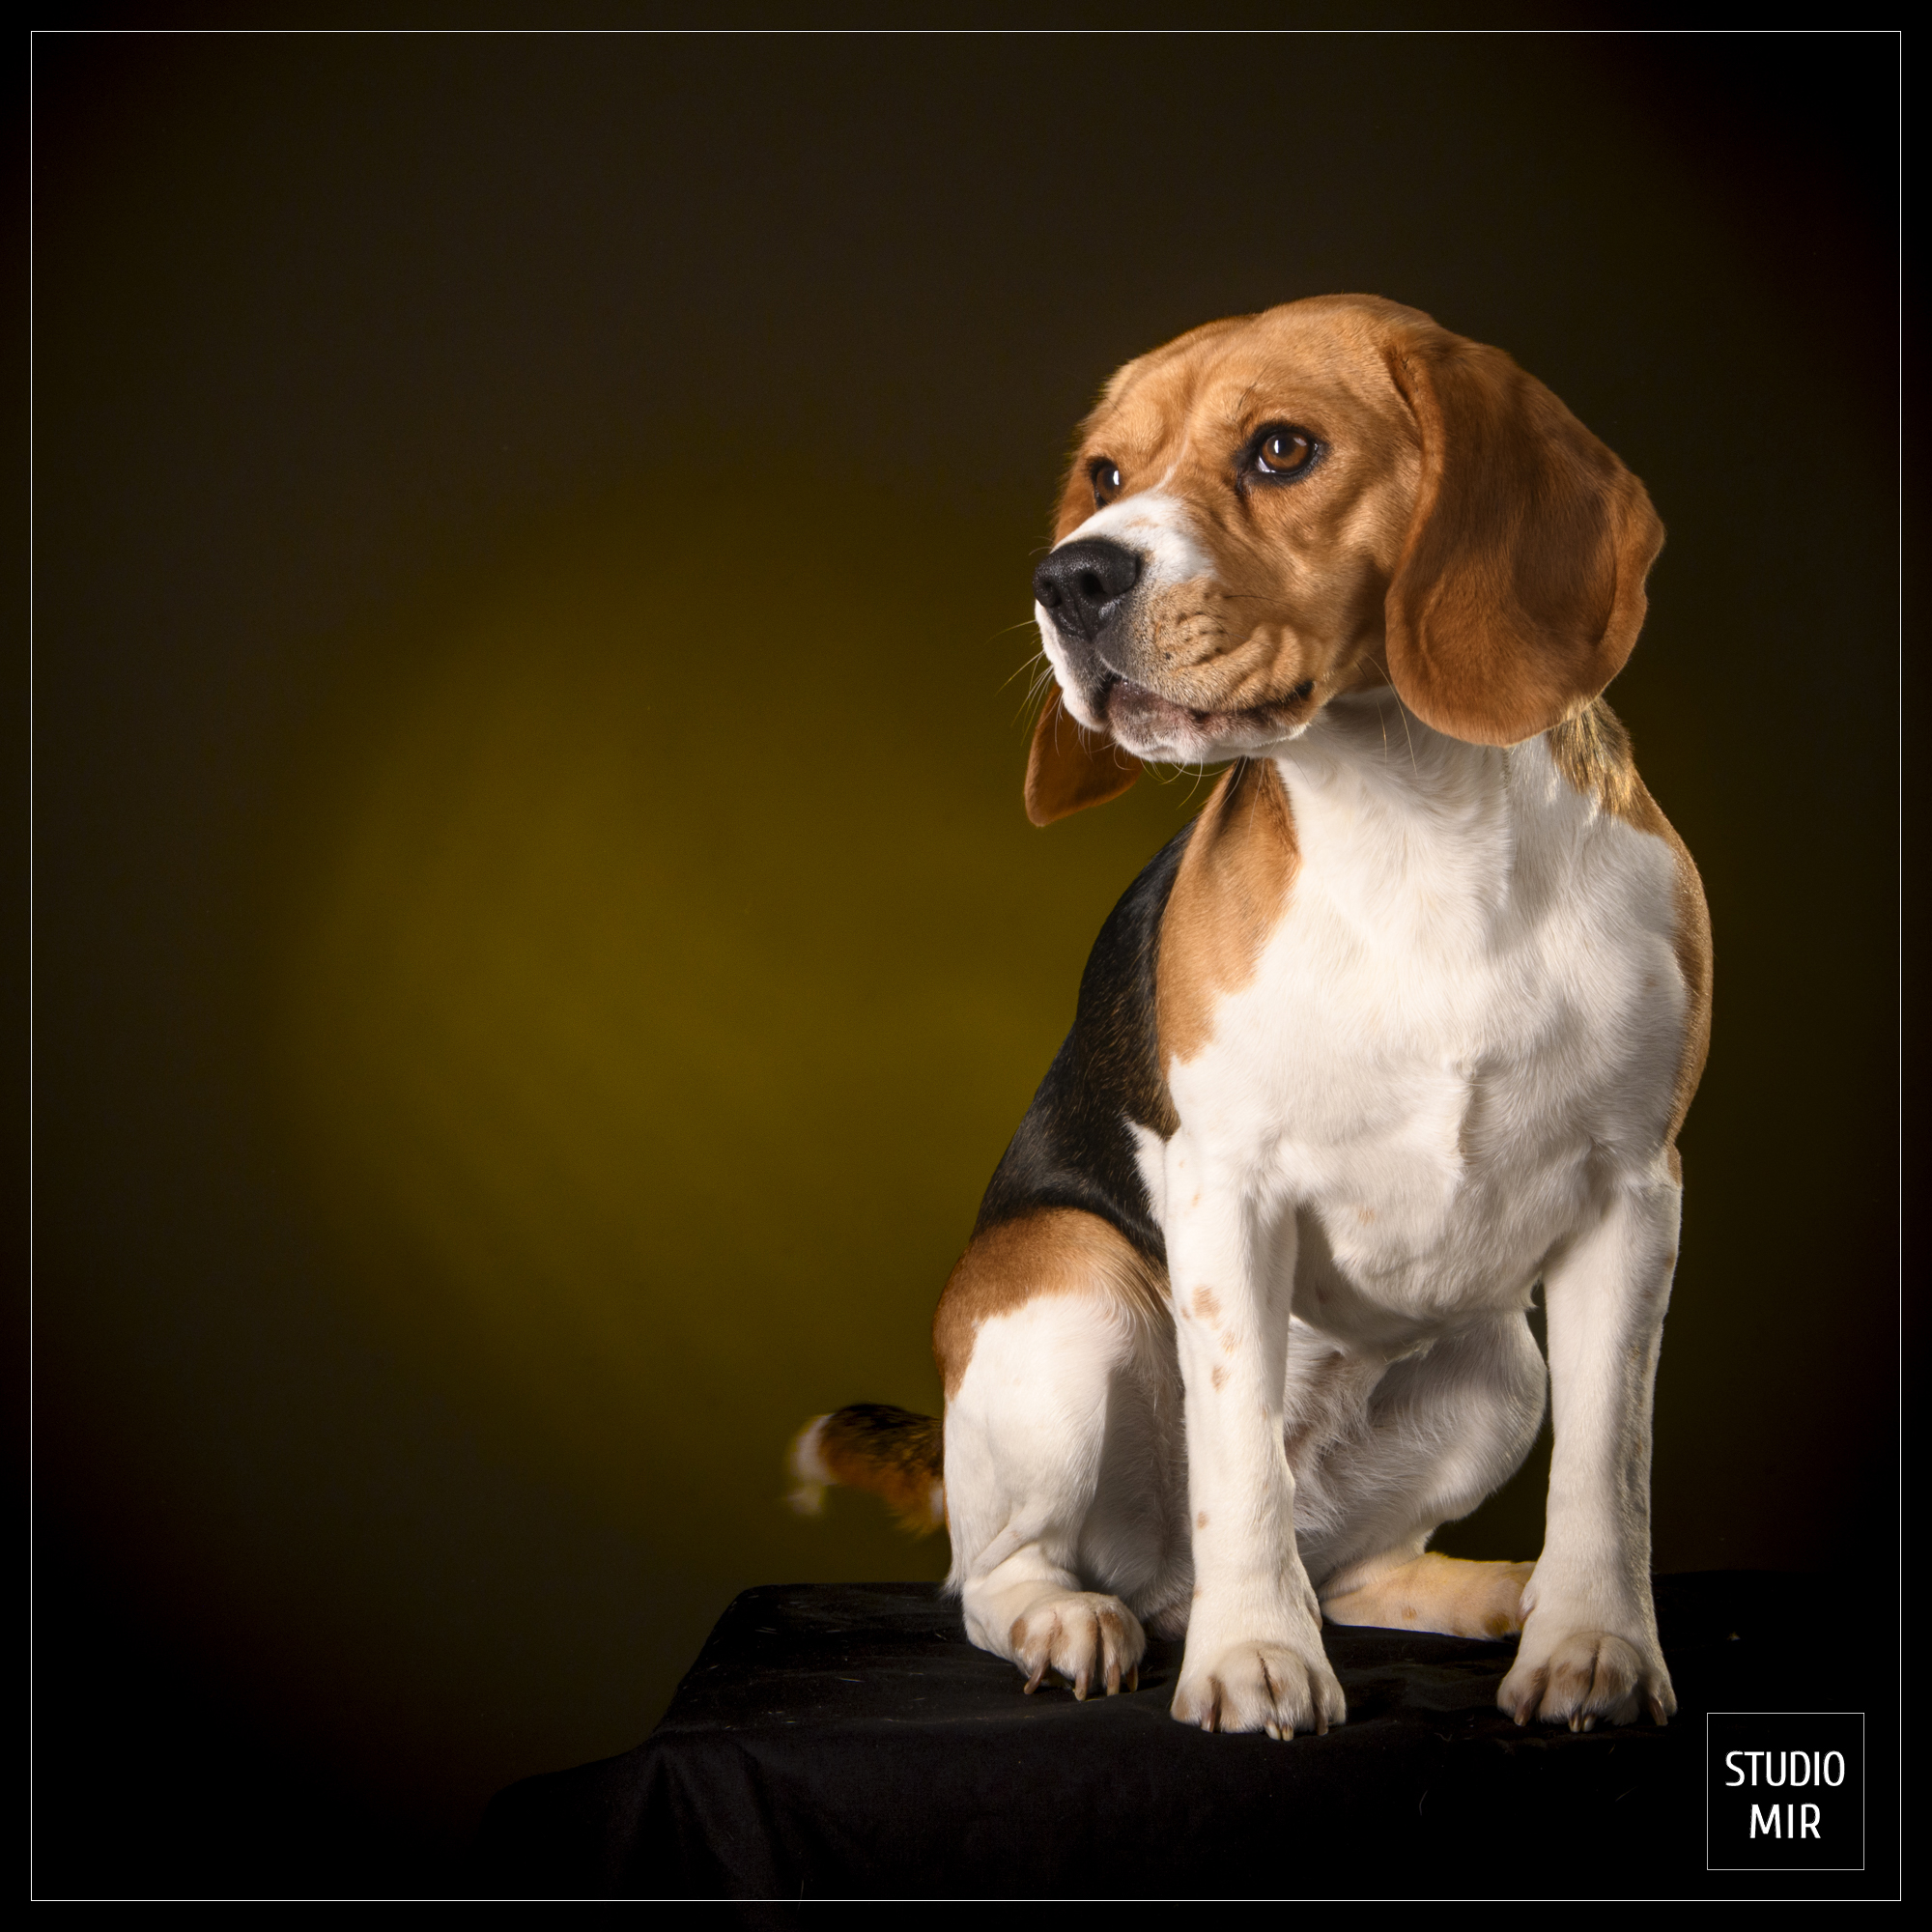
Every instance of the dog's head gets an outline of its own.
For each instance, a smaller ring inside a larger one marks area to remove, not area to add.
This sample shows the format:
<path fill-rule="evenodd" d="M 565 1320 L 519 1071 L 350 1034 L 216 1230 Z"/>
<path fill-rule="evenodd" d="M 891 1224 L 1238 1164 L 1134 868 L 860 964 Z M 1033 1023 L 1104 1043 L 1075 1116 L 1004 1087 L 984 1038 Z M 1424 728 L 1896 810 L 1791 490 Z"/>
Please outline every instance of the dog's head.
<path fill-rule="evenodd" d="M 1663 533 L 1641 484 L 1552 395 L 1501 353 L 1448 333 L 1421 312 L 1369 296 L 1314 298 L 1201 327 L 1122 369 L 1084 426 L 1059 506 L 1055 547 L 1035 573 L 1036 615 L 1058 684 L 1035 733 L 1025 795 L 1030 815 L 1040 825 L 1126 789 L 1142 762 L 1198 763 L 1266 752 L 1300 734 L 1333 697 L 1386 683 L 1423 722 L 1465 741 L 1511 745 L 1548 729 L 1598 695 L 1627 660 L 1645 613 L 1644 580 Z"/>

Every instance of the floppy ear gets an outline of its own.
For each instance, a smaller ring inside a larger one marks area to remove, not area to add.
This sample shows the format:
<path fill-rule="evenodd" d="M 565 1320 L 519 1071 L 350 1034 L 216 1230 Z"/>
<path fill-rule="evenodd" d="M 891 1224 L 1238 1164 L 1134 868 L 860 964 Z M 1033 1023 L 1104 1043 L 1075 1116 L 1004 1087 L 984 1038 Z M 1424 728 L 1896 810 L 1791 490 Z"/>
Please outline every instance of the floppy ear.
<path fill-rule="evenodd" d="M 1507 746 L 1534 736 L 1573 715 L 1600 693 L 1627 661 L 1646 612 L 1644 580 L 1664 533 L 1641 483 L 1544 387 L 1501 353 L 1434 328 L 1404 331 L 1386 352 L 1391 376 L 1414 414 L 1421 440 L 1421 482 L 1412 522 L 1386 598 L 1387 669 L 1399 696 L 1426 724 L 1463 740 Z"/>
<path fill-rule="evenodd" d="M 1055 688 L 1042 710 L 1033 735 L 1024 790 L 1026 813 L 1036 826 L 1044 826 L 1086 808 L 1107 802 L 1130 788 L 1142 769 L 1141 762 L 1104 735 L 1085 730 L 1064 708 L 1060 691 Z"/>

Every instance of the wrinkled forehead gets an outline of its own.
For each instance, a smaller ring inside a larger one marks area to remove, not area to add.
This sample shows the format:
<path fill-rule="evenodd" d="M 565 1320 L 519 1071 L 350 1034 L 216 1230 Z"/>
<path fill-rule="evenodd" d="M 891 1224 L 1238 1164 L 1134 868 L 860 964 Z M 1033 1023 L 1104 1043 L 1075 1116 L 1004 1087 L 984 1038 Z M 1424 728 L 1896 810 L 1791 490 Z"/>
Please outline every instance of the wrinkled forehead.
<path fill-rule="evenodd" d="M 1362 317 L 1307 313 L 1288 308 L 1202 330 L 1130 363 L 1118 374 L 1085 429 L 1083 454 L 1106 456 L 1144 482 L 1150 467 L 1192 459 L 1218 460 L 1264 423 L 1287 420 L 1329 440 L 1362 419 L 1406 420 L 1406 412 L 1390 376 L 1380 337 Z"/>

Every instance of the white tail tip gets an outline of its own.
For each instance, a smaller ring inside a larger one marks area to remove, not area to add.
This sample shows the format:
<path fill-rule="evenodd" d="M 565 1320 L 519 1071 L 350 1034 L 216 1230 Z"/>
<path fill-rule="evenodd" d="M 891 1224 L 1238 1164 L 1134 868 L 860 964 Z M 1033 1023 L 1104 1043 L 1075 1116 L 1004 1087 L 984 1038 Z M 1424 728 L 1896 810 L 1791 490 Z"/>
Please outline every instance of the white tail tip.
<path fill-rule="evenodd" d="M 790 1508 L 800 1516 L 816 1517 L 823 1513 L 827 1487 L 833 1478 L 823 1460 L 819 1446 L 824 1426 L 830 1419 L 829 1414 L 812 1418 L 794 1440 L 788 1458 L 788 1464 L 795 1481 L 787 1498 Z"/>

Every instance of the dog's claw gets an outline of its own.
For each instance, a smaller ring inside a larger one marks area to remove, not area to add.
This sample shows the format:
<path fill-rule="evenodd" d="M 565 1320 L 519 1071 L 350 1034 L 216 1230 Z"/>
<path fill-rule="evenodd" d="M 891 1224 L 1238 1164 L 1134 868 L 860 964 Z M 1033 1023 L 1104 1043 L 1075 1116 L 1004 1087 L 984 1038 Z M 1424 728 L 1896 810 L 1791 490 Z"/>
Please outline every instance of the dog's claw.
<path fill-rule="evenodd" d="M 1637 1721 L 1647 1710 L 1654 1721 L 1662 1724 L 1676 1705 L 1662 1658 L 1640 1637 L 1626 1637 L 1609 1631 L 1575 1630 L 1548 1639 L 1546 1661 L 1529 1667 L 1520 1657 L 1498 1690 L 1498 1704 L 1521 1725 L 1531 1720 L 1565 1726 L 1575 1735 Z"/>
<path fill-rule="evenodd" d="M 1009 1628 L 1008 1652 L 1023 1675 L 1025 1691 L 1031 1695 L 1046 1683 L 1068 1688 L 1076 1703 L 1118 1691 L 1126 1660 L 1137 1661 L 1146 1637 L 1136 1616 L 1117 1599 L 1096 1593 L 1048 1592 L 1021 1609 Z"/>

